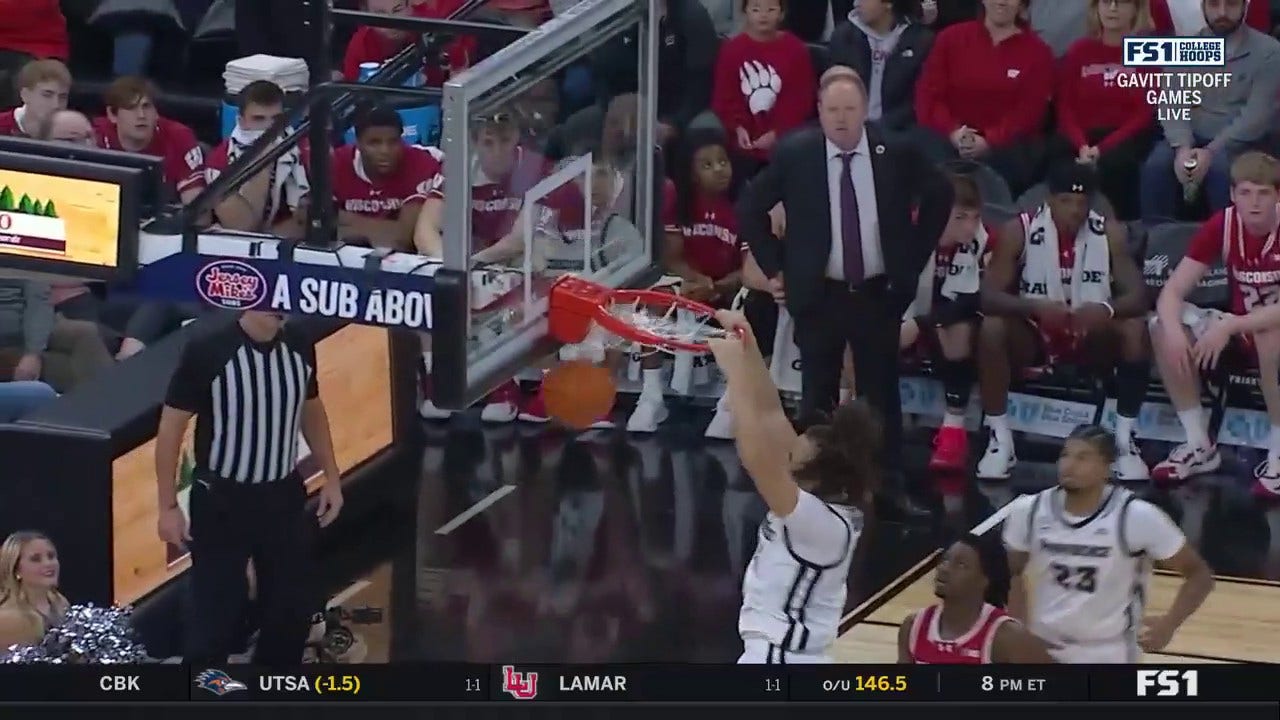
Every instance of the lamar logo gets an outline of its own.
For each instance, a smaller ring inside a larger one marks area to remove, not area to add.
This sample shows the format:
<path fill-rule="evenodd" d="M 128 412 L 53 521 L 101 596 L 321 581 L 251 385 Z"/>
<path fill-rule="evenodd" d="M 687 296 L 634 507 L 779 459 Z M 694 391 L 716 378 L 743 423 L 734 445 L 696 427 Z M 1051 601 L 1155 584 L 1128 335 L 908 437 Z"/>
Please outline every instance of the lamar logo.
<path fill-rule="evenodd" d="M 1159 697 L 1198 697 L 1198 670 L 1167 670 L 1138 670 L 1137 675 L 1137 696 L 1142 697 L 1154 696 Z M 1155 689 L 1155 693 L 1150 693 L 1149 689 Z"/>
<path fill-rule="evenodd" d="M 514 667 L 506 664 L 503 668 L 503 678 L 502 689 L 517 700 L 530 700 L 535 698 L 537 694 L 537 688 L 538 672 L 517 672 Z"/>

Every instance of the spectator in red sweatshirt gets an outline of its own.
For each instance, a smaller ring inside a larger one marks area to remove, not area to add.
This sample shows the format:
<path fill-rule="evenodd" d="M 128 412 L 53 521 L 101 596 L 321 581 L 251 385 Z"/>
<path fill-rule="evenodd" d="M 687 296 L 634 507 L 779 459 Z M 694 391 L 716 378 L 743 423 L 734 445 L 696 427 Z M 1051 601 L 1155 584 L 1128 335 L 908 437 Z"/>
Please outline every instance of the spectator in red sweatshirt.
<path fill-rule="evenodd" d="M 359 78 L 361 65 L 365 63 L 382 63 L 413 42 L 413 35 L 407 31 L 361 26 L 354 32 L 344 55 L 342 71 L 345 79 L 355 83 Z M 372 13 L 440 19 L 447 18 L 466 4 L 466 0 L 420 0 L 413 4 L 405 0 L 363 0 L 366 10 Z M 427 86 L 440 87 L 453 73 L 468 66 L 475 60 L 475 38 L 463 37 L 443 47 L 439 64 L 426 66 L 423 70 Z"/>
<path fill-rule="evenodd" d="M 715 69 L 712 94 L 712 109 L 725 129 L 736 157 L 742 162 L 743 178 L 749 178 L 770 158 L 772 150 L 781 136 L 808 120 L 816 109 L 816 79 L 808 46 L 797 37 L 781 28 L 786 8 L 786 0 L 741 0 L 745 19 L 743 32 L 726 41 L 720 49 Z"/>
<path fill-rule="evenodd" d="M 940 162 L 957 156 L 986 163 L 1004 177 L 1015 197 L 1038 181 L 1044 153 L 1042 130 L 1053 88 L 1053 57 L 1050 49 L 1024 22 L 1028 0 L 983 0 L 983 18 L 954 25 L 939 33 L 916 87 L 916 110 L 924 152 Z"/>
<path fill-rule="evenodd" d="M 58 0 L 0 0 L 0 107 L 11 107 L 17 103 L 15 79 L 22 67 L 32 60 L 51 58 L 67 61 L 69 50 L 65 18 L 62 14 Z"/>
<path fill-rule="evenodd" d="M 1055 157 L 1075 157 L 1079 162 L 1096 164 L 1102 192 L 1108 198 L 1120 219 L 1129 220 L 1139 217 L 1138 188 L 1141 166 L 1153 143 L 1154 112 L 1146 100 L 1146 91 L 1134 83 L 1122 87 L 1118 76 L 1152 71 L 1145 68 L 1125 68 L 1123 61 L 1123 39 L 1127 36 L 1148 34 L 1152 28 L 1148 0 L 1090 0 L 1087 16 L 1088 35 L 1073 44 L 1061 61 L 1055 100 L 1058 134 L 1050 154 Z"/>
<path fill-rule="evenodd" d="M 1202 0 L 1151 0 L 1150 11 L 1156 35 L 1170 35 L 1189 36 L 1198 34 L 1207 27 L 1204 15 Z M 1266 0 L 1242 0 L 1246 4 L 1245 23 L 1258 31 L 1269 34 L 1272 28 L 1271 21 L 1271 3 Z"/>

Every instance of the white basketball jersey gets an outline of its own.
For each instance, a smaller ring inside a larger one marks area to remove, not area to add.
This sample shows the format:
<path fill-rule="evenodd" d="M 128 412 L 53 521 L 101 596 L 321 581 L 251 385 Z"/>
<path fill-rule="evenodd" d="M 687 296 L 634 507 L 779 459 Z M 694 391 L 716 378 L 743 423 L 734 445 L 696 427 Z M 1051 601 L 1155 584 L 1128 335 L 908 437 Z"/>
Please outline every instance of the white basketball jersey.
<path fill-rule="evenodd" d="M 1136 635 L 1141 623 L 1146 592 L 1153 565 L 1145 553 L 1130 551 L 1125 534 L 1125 520 L 1130 504 L 1137 499 L 1133 493 L 1117 486 L 1110 486 L 1098 510 L 1090 516 L 1073 520 L 1063 509 L 1063 491 L 1056 487 L 1038 493 L 1031 504 L 1026 545 L 1029 549 L 1028 565 L 1024 574 L 1030 587 L 1029 627 L 1033 633 L 1051 643 L 1074 645 L 1126 641 L 1136 645 Z"/>
<path fill-rule="evenodd" d="M 757 546 L 743 578 L 743 604 L 739 621 L 739 632 L 744 639 L 763 639 L 780 651 L 772 662 L 785 662 L 785 653 L 816 655 L 825 653 L 836 637 L 847 593 L 847 576 L 853 553 L 862 530 L 863 518 L 861 511 L 851 507 L 822 503 L 820 512 L 828 512 L 839 521 L 843 529 L 824 556 L 830 564 L 819 564 L 800 556 L 794 549 L 783 521 L 770 511 L 759 528 Z"/>

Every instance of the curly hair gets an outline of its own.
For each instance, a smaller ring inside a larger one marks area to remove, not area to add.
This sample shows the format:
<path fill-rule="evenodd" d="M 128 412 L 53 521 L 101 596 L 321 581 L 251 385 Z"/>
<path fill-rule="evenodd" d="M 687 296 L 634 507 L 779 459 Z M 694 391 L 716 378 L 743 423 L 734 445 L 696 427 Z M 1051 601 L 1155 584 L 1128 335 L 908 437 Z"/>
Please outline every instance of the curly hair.
<path fill-rule="evenodd" d="M 816 418 L 802 425 L 803 434 L 814 444 L 815 453 L 793 471 L 795 479 L 803 485 L 811 485 L 816 495 L 826 501 L 862 506 L 869 493 L 878 490 L 881 477 L 883 442 L 882 424 L 875 410 L 860 399 L 839 407 L 828 417 Z"/>

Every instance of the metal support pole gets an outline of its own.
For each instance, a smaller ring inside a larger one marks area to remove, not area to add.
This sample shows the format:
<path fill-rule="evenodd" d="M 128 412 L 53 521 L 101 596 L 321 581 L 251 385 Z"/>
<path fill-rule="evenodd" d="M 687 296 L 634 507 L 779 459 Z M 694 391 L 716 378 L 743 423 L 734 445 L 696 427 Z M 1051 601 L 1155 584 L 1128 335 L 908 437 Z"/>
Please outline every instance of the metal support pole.
<path fill-rule="evenodd" d="M 336 213 L 332 202 L 331 171 L 331 149 L 333 133 L 333 121 L 331 103 L 323 102 L 312 105 L 309 115 L 310 123 L 308 139 L 311 147 L 309 177 L 311 184 L 311 201 L 308 205 L 306 244 L 327 247 L 337 243 Z M 331 82 L 331 58 L 332 54 L 331 37 L 333 29 L 332 0 L 307 0 L 310 30 L 313 34 L 313 57 L 309 68 L 312 88 Z"/>

